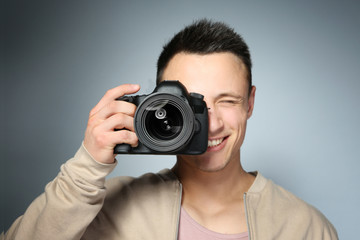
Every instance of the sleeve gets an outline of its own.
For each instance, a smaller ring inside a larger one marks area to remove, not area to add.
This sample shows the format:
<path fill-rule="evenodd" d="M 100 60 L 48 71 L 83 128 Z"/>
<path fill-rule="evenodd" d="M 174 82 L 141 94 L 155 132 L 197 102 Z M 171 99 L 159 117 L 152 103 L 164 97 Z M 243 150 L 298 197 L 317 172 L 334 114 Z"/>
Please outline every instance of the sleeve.
<path fill-rule="evenodd" d="M 80 239 L 87 227 L 96 216 L 102 207 L 106 193 L 104 185 L 106 176 L 114 169 L 117 163 L 111 164 L 102 164 L 94 160 L 83 145 L 82 145 L 73 158 L 63 164 L 57 177 L 45 187 L 45 192 L 33 201 L 23 216 L 19 217 L 5 234 L 5 240 L 28 240 L 32 239 L 43 240 L 51 239 L 56 240 L 64 239 L 62 240 Z"/>

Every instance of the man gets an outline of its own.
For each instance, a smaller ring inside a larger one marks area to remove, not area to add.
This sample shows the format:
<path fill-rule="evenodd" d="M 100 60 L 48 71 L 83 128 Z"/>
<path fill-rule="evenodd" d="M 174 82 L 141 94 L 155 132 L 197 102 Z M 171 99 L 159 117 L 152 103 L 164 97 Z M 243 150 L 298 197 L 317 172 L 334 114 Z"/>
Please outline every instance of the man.
<path fill-rule="evenodd" d="M 34 201 L 23 216 L 17 219 L 6 235 L 6 239 L 197 239 L 337 239 L 337 233 L 329 221 L 318 211 L 293 195 L 265 178 L 259 173 L 248 173 L 242 168 L 240 158 L 240 149 L 244 139 L 247 120 L 252 116 L 256 89 L 251 82 L 251 62 L 248 47 L 240 36 L 225 24 L 202 20 L 187 27 L 176 35 L 165 47 L 158 61 L 157 83 L 166 80 L 179 80 L 191 92 L 196 92 L 203 95 L 209 109 L 208 150 L 202 155 L 178 155 L 176 165 L 170 170 L 166 169 L 157 174 L 147 174 L 139 178 L 121 177 L 108 180 L 105 184 L 105 178 L 117 164 L 113 150 L 116 144 L 123 143 L 136 147 L 139 141 L 134 131 L 133 117 L 137 106 L 130 103 L 116 100 L 120 96 L 136 93 L 140 87 L 132 84 L 123 85 L 109 90 L 95 107 L 91 110 L 83 144 L 75 156 L 63 165 L 58 176 L 46 186 L 45 193 Z"/>

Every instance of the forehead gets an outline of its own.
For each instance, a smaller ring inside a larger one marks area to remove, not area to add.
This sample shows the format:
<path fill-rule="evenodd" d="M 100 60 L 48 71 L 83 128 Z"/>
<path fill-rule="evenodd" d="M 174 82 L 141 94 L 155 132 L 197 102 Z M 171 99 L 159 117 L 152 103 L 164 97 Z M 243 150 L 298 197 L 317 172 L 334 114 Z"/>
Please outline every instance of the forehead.
<path fill-rule="evenodd" d="M 244 96 L 245 96 L 248 88 L 246 68 L 241 59 L 231 53 L 216 53 L 203 55 L 184 53 L 177 53 L 170 61 L 164 71 L 163 80 L 178 80 L 183 83 L 189 92 L 196 92 L 204 94 L 205 96 L 211 94 L 221 94 L 229 92 L 235 92 Z"/>

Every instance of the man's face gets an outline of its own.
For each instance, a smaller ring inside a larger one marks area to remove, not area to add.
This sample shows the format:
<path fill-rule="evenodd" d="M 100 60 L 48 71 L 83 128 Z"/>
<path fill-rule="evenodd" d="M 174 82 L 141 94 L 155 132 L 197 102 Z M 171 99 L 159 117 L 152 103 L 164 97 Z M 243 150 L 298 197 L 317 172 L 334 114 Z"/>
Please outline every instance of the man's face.
<path fill-rule="evenodd" d="M 187 88 L 188 92 L 196 92 L 204 95 L 204 99 L 209 109 L 209 135 L 207 152 L 201 155 L 189 156 L 182 155 L 178 156 L 179 160 L 205 171 L 210 172 L 221 170 L 230 165 L 239 164 L 240 158 L 240 148 L 244 139 L 247 119 L 251 116 L 254 104 L 255 86 L 249 95 L 246 70 L 245 66 L 240 59 L 231 53 L 217 53 L 204 55 L 179 53 L 171 59 L 163 74 L 163 79 L 172 80 L 178 80 Z"/>

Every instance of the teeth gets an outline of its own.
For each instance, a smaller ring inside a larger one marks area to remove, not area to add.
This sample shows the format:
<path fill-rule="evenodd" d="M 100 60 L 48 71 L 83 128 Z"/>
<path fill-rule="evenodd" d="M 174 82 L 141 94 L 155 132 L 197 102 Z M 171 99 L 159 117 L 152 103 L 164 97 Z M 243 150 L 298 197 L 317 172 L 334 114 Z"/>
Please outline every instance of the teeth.
<path fill-rule="evenodd" d="M 208 140 L 208 147 L 213 147 L 219 145 L 221 142 L 222 144 L 223 138 L 219 139 L 213 140 Z"/>

